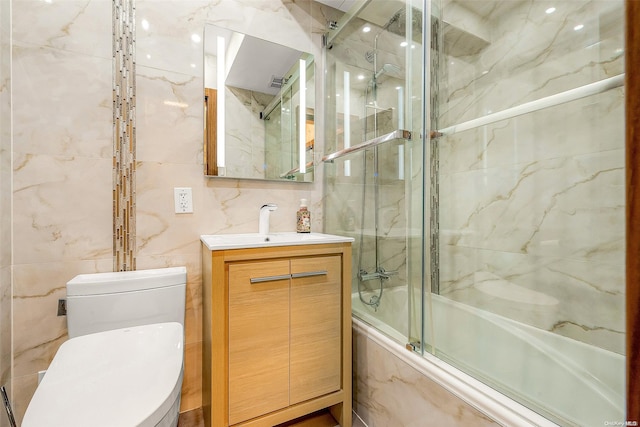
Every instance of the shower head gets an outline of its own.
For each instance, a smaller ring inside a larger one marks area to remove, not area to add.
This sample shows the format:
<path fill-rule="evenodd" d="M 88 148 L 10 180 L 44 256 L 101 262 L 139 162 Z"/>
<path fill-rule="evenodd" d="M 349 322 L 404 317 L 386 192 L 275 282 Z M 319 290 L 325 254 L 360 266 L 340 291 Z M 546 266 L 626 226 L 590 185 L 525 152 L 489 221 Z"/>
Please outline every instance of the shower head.
<path fill-rule="evenodd" d="M 373 78 L 377 80 L 381 75 L 389 73 L 395 74 L 399 74 L 401 72 L 401 68 L 398 65 L 389 63 L 385 63 L 375 74 Z"/>

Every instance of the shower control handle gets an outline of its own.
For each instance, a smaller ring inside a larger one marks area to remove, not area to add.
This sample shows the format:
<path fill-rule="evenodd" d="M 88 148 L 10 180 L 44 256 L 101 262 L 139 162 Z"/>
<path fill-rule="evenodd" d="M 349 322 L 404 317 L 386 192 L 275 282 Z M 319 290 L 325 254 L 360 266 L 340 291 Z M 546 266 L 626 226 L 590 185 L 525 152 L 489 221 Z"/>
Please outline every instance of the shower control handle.
<path fill-rule="evenodd" d="M 398 271 L 387 271 L 383 268 L 379 268 L 373 273 L 369 273 L 363 270 L 360 271 L 359 276 L 360 281 L 366 281 L 379 279 L 388 280 L 393 276 L 400 274 Z"/>
<path fill-rule="evenodd" d="M 397 271 L 386 271 L 384 268 L 380 267 L 376 272 L 379 276 L 381 278 L 387 280 L 391 278 L 391 276 L 394 276 L 399 274 L 400 273 L 396 270 Z"/>

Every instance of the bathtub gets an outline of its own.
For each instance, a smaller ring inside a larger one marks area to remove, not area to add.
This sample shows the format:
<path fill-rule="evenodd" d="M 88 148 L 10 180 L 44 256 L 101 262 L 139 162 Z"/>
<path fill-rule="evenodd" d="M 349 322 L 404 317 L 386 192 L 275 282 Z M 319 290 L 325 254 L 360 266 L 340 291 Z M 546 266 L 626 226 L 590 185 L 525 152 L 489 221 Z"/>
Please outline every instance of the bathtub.
<path fill-rule="evenodd" d="M 554 426 L 553 419 L 561 425 L 600 426 L 624 420 L 624 383 L 625 361 L 623 356 L 533 327 L 432 294 L 432 313 L 425 313 L 425 333 L 427 337 L 435 335 L 430 341 L 438 349 L 438 358 L 428 353 L 423 356 L 406 350 L 408 323 L 407 287 L 398 287 L 385 290 L 377 311 L 361 302 L 357 292 L 352 297 L 354 332 L 365 335 L 458 397 L 500 424 L 508 426 Z M 496 390 L 502 390 L 527 404 L 527 408 Z M 451 365 L 461 366 L 465 372 L 474 373 L 472 377 Z M 364 295 L 365 301 L 369 301 L 371 294 Z"/>

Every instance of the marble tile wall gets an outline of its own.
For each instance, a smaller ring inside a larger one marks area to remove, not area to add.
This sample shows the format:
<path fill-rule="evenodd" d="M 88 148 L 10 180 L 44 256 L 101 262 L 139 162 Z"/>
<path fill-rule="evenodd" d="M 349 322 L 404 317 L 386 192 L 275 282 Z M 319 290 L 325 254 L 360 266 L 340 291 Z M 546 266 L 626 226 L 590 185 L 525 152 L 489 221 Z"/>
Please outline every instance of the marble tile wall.
<path fill-rule="evenodd" d="M 624 352 L 624 90 L 619 89 L 440 139 L 440 290 L 442 295 L 590 344 L 619 353 Z M 451 49 L 443 60 L 439 125 L 444 127 L 619 74 L 623 71 L 622 1 L 579 1 L 564 3 L 525 1 L 503 4 L 503 14 L 477 18 L 489 32 L 489 44 L 478 53 L 454 56 Z M 540 292 L 545 298 L 527 301 L 528 291 Z M 558 6 L 552 14 L 544 11 L 551 6 Z M 458 6 L 474 6 L 459 0 Z M 489 288 L 501 291 L 486 293 Z"/>
<path fill-rule="evenodd" d="M 112 100 L 111 3 L 106 1 L 40 2 L 13 0 L 12 8 L 13 181 L 13 271 L 13 400 L 15 412 L 19 423 L 37 383 L 37 372 L 47 367 L 57 349 L 67 336 L 65 318 L 56 316 L 57 299 L 65 297 L 65 283 L 76 274 L 112 270 Z"/>
<path fill-rule="evenodd" d="M 263 111 L 273 96 L 240 88 L 227 87 L 225 88 L 226 96 L 226 113 L 227 139 L 228 143 L 226 171 L 227 176 L 236 177 L 240 176 L 248 178 L 259 179 L 265 178 L 264 163 L 264 142 L 266 133 L 264 121 L 260 119 L 259 113 Z"/>
<path fill-rule="evenodd" d="M 354 410 L 369 427 L 402 426 L 422 426 L 426 425 L 443 426 L 469 425 L 485 427 L 500 425 L 453 395 L 432 380 L 428 378 L 356 329 L 354 329 L 354 358 L 353 363 L 354 385 Z M 398 344 L 399 351 L 403 351 Z"/>
<path fill-rule="evenodd" d="M 278 179 L 280 174 L 292 169 L 292 164 L 291 160 L 295 155 L 292 150 L 289 127 L 287 124 L 290 123 L 291 115 L 286 113 L 282 108 L 276 108 L 269 114 L 268 118 L 265 122 L 266 142 L 265 144 L 266 154 L 264 163 L 266 167 L 265 174 L 268 179 Z"/>
<path fill-rule="evenodd" d="M 37 384 L 37 372 L 47 367 L 60 344 L 67 339 L 65 318 L 56 316 L 56 301 L 65 296 L 65 283 L 78 273 L 112 271 L 112 99 L 111 2 L 107 0 L 71 0 L 53 3 L 25 0 L 12 0 L 14 144 L 13 189 L 12 200 L 16 214 L 13 222 L 14 244 L 14 312 L 13 395 L 16 414 L 20 420 Z M 138 0 L 136 4 L 136 49 L 137 215 L 136 257 L 138 269 L 185 265 L 188 269 L 185 376 L 181 411 L 201 407 L 201 319 L 200 234 L 258 231 L 258 208 L 265 202 L 276 202 L 280 207 L 271 217 L 273 231 L 287 231 L 295 229 L 295 213 L 301 198 L 309 198 L 313 230 L 322 230 L 322 169 L 317 170 L 314 184 L 294 184 L 205 178 L 202 173 L 202 123 L 203 56 L 202 46 L 191 39 L 192 33 L 202 35 L 205 21 L 319 55 L 326 19 L 335 19 L 336 10 L 307 1 L 260 2 L 235 0 L 221 2 Z M 195 213 L 178 215 L 173 212 L 173 187 L 192 187 Z M 149 23 L 148 30 L 143 30 L 142 19 Z M 321 125 L 316 140 L 322 141 Z"/>
<path fill-rule="evenodd" d="M 195 1 L 190 2 L 138 0 L 136 4 L 136 17 L 149 21 L 149 30 L 137 32 L 137 103 L 149 110 L 137 112 L 138 140 L 138 199 L 138 267 L 183 263 L 188 266 L 189 282 L 186 377 L 182 406 L 183 410 L 200 407 L 201 337 L 200 243 L 198 239 L 201 234 L 257 231 L 259 206 L 267 202 L 277 203 L 279 207 L 271 216 L 271 230 L 286 231 L 295 229 L 296 211 L 301 198 L 309 198 L 313 230 L 320 231 L 322 226 L 322 172 L 317 170 L 314 184 L 296 184 L 222 179 L 206 179 L 202 177 L 202 112 L 201 103 L 203 83 L 202 66 L 202 46 L 190 39 L 193 33 L 202 35 L 205 22 L 309 52 L 320 58 L 321 38 L 327 18 L 335 11 L 308 1 L 299 2 Z M 193 187 L 194 213 L 180 216 L 173 213 L 171 207 L 173 186 Z"/>
<path fill-rule="evenodd" d="M 10 4 L 8 0 L 1 0 L 0 5 L 0 385 L 5 386 L 11 394 L 11 347 L 12 313 L 11 297 L 12 287 L 11 256 L 12 252 L 11 241 L 11 107 L 10 29 Z M 4 427 L 9 425 L 7 417 L 3 414 L 0 418 L 0 427 Z"/>

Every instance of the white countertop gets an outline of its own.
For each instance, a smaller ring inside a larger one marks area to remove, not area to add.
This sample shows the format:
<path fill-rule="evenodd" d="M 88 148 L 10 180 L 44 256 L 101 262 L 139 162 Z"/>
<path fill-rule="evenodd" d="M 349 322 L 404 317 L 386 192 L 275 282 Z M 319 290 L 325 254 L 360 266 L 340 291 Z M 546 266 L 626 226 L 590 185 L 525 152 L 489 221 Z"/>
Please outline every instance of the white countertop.
<path fill-rule="evenodd" d="M 257 233 L 237 234 L 221 234 L 201 235 L 201 241 L 206 245 L 209 250 L 214 250 L 237 249 L 267 247 L 317 244 L 340 243 L 353 242 L 354 238 L 342 236 L 317 233 L 306 233 L 285 232 L 281 233 L 271 233 L 263 235 Z"/>

